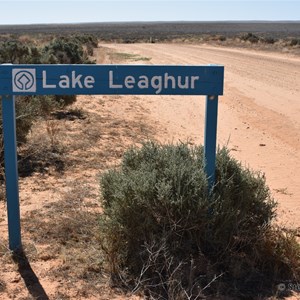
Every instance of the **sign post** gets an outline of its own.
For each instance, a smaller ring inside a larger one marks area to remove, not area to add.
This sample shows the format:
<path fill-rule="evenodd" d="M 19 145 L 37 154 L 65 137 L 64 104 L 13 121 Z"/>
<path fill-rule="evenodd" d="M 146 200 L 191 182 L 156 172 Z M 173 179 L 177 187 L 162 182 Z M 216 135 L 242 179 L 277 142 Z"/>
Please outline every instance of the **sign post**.
<path fill-rule="evenodd" d="M 206 108 L 204 142 L 204 157 L 210 192 L 215 183 L 215 169 L 218 99 L 219 94 L 223 96 L 224 67 L 216 65 L 203 66 L 125 65 L 0 65 L 0 96 L 2 96 L 2 106 L 5 161 L 6 187 L 9 236 L 9 248 L 14 251 L 21 247 L 20 219 L 16 140 L 15 95 L 111 95 L 115 94 L 122 95 L 206 95 Z"/>
<path fill-rule="evenodd" d="M 5 174 L 6 182 L 6 192 L 7 204 L 8 220 L 9 242 L 9 247 L 11 250 L 15 250 L 21 247 L 20 219 L 19 198 L 18 176 L 17 155 L 16 148 L 17 150 L 16 139 L 16 129 L 15 106 L 15 96 L 9 95 L 3 95 L 2 98 L 2 105 L 3 127 L 4 151 Z"/>
<path fill-rule="evenodd" d="M 211 191 L 215 182 L 215 171 L 216 149 L 217 127 L 218 105 L 218 96 L 207 96 L 206 99 L 205 127 L 204 138 L 204 156 L 206 161 L 205 168 L 208 179 L 209 192 Z"/>

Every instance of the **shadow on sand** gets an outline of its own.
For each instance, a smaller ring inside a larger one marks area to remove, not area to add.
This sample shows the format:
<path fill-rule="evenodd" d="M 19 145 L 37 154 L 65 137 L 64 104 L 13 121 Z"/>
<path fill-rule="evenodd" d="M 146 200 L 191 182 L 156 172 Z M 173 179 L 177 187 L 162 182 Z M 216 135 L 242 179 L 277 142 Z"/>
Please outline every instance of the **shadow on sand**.
<path fill-rule="evenodd" d="M 46 293 L 44 289 L 40 283 L 38 278 L 32 269 L 30 264 L 23 250 L 19 250 L 15 252 L 14 251 L 13 258 L 14 262 L 18 265 L 18 271 L 23 279 L 26 286 L 31 296 L 35 299 L 44 300 L 48 300 L 49 298 Z"/>

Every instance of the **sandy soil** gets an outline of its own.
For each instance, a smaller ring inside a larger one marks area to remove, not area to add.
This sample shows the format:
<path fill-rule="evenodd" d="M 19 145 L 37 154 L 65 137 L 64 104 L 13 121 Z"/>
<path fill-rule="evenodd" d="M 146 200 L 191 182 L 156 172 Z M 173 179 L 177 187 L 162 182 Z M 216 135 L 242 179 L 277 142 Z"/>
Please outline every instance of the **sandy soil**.
<path fill-rule="evenodd" d="M 61 226 L 74 220 L 69 218 L 72 214 L 81 222 L 80 216 L 92 216 L 96 218 L 99 211 L 97 174 L 118 162 L 124 150 L 131 145 L 147 138 L 154 138 L 162 142 L 188 141 L 195 144 L 203 143 L 205 97 L 191 96 L 79 96 L 76 107 L 86 112 L 88 117 L 84 119 L 66 120 L 62 123 L 58 123 L 59 129 L 58 138 L 64 141 L 67 151 L 64 155 L 67 162 L 67 167 L 64 173 L 57 172 L 53 166 L 47 167 L 43 174 L 37 171 L 26 177 L 20 179 L 20 198 L 23 241 L 26 249 L 28 262 L 21 261 L 26 266 L 22 272 L 22 265 L 12 262 L 7 247 L 7 221 L 5 205 L 0 200 L 0 299 L 127 299 L 123 294 L 119 295 L 108 288 L 108 280 L 103 275 L 100 279 L 95 263 L 100 257 L 94 257 L 98 250 L 84 255 L 85 248 L 78 248 L 76 254 L 70 245 L 77 246 L 78 242 L 58 244 L 56 235 L 62 233 L 55 223 Z M 186 65 L 221 64 L 225 66 L 225 95 L 219 98 L 218 144 L 230 146 L 232 155 L 251 168 L 264 172 L 274 198 L 279 202 L 278 221 L 290 227 L 300 227 L 300 117 L 300 58 L 280 54 L 204 46 L 176 44 L 106 44 L 95 50 L 95 55 L 98 63 L 115 63 L 108 54 L 111 50 L 121 53 L 132 53 L 137 55 L 122 63 L 135 64 L 177 64 Z M 45 124 L 37 124 L 37 130 L 31 138 L 31 143 L 41 146 L 40 142 L 46 142 Z M 82 203 L 72 199 L 72 194 L 82 197 Z M 86 250 L 97 246 L 97 239 L 93 245 L 86 243 Z M 67 213 L 63 211 L 73 209 L 75 204 L 80 205 L 79 209 Z M 81 231 L 76 237 L 83 238 Z M 92 278 L 87 280 L 86 274 Z"/>
<path fill-rule="evenodd" d="M 232 151 L 232 155 L 251 168 L 264 172 L 275 199 L 280 203 L 279 218 L 281 222 L 293 227 L 300 227 L 300 104 L 299 100 L 300 92 L 300 58 L 279 54 L 265 53 L 256 51 L 219 48 L 206 46 L 171 44 L 124 44 L 108 46 L 120 52 L 135 53 L 150 58 L 151 64 L 176 64 L 189 65 L 220 64 L 225 66 L 225 84 L 224 95 L 219 99 L 218 142 L 221 146 L 228 144 Z M 177 96 L 173 97 L 161 96 L 149 97 L 142 97 L 143 105 L 149 109 L 150 117 L 161 125 L 156 136 L 162 141 L 190 140 L 197 144 L 203 142 L 203 124 L 205 100 L 200 97 Z"/>

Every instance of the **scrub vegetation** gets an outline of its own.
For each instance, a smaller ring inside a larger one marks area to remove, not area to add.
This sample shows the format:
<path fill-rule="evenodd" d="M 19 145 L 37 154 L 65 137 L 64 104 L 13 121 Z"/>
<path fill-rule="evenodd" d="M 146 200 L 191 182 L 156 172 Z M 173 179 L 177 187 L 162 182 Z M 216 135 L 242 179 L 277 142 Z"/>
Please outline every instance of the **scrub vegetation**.
<path fill-rule="evenodd" d="M 276 204 L 271 197 L 263 175 L 245 168 L 237 161 L 230 156 L 226 148 L 219 149 L 217 155 L 216 184 L 210 193 L 204 168 L 202 147 L 189 147 L 185 144 L 175 145 L 161 145 L 151 142 L 143 145 L 142 149 L 132 148 L 125 153 L 120 167 L 104 174 L 101 179 L 103 213 L 100 224 L 101 245 L 106 257 L 112 280 L 118 285 L 122 285 L 134 292 L 141 292 L 153 299 L 197 299 L 207 296 L 227 295 L 242 298 L 252 299 L 258 295 L 271 295 L 276 290 L 276 286 L 286 278 L 296 282 L 300 281 L 300 249 L 296 239 L 296 232 L 290 231 L 284 232 L 272 224 L 275 214 Z"/>
<path fill-rule="evenodd" d="M 33 37 L 24 39 L 22 38 L 3 38 L 0 41 L 0 64 L 4 63 L 21 64 L 85 64 L 94 63 L 90 56 L 91 52 L 91 48 L 97 47 L 97 39 L 91 35 L 76 35 L 69 37 L 54 38 L 41 45 Z M 61 109 L 77 101 L 75 95 L 65 95 L 59 96 L 52 95 L 48 96 L 16 96 L 16 112 L 17 134 L 17 139 L 19 146 L 25 143 L 29 132 L 34 122 L 38 119 L 46 119 L 50 117 L 50 114 L 56 110 Z M 0 106 L 0 149 L 3 149 L 2 132 L 2 110 Z M 1 150 L 0 157 L 0 176 L 3 181 L 3 150 Z"/>
<path fill-rule="evenodd" d="M 64 24 L 42 25 L 0 26 L 0 34 L 2 33 L 16 36 L 25 34 L 48 40 L 54 35 L 67 35 L 80 33 L 83 35 L 94 35 L 102 42 L 133 43 L 159 43 L 163 42 L 206 43 L 232 47 L 241 47 L 289 52 L 300 55 L 300 22 L 153 22 L 149 23 L 145 22 L 139 22 L 135 23 L 99 23 L 77 24 L 68 25 Z"/>

